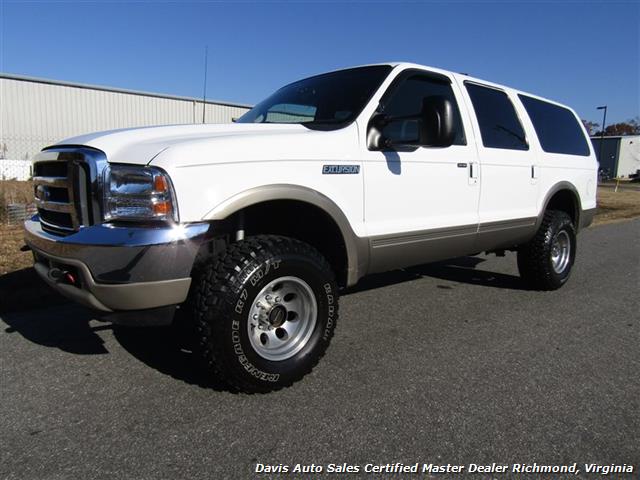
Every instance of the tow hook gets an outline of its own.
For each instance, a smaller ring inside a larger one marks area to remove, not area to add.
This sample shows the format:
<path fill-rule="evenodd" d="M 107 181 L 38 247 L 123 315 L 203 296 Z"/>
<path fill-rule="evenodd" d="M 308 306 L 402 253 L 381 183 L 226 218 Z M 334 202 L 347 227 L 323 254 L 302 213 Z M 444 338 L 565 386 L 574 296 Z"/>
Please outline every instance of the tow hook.
<path fill-rule="evenodd" d="M 74 274 L 68 271 L 57 268 L 53 268 L 49 270 L 49 277 L 55 281 L 61 283 L 67 284 L 78 287 L 77 277 Z"/>

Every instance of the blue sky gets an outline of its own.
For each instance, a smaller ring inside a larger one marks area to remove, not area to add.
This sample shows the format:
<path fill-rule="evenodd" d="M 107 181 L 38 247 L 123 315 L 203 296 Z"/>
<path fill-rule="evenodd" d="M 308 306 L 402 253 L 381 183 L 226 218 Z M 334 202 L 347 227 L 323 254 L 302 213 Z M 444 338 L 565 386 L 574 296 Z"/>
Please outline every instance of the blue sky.
<path fill-rule="evenodd" d="M 202 95 L 204 45 L 209 45 L 208 98 L 254 104 L 285 83 L 319 72 L 353 65 L 389 61 L 410 61 L 459 71 L 548 97 L 573 106 L 583 118 L 601 122 L 601 112 L 594 107 L 605 104 L 609 105 L 608 122 L 625 120 L 640 114 L 639 84 L 640 59 L 640 1 L 599 2 L 589 1 L 486 2 L 372 1 L 272 1 L 126 2 L 20 1 L 0 0 L 1 16 L 0 71 L 63 80 L 198 97 Z"/>

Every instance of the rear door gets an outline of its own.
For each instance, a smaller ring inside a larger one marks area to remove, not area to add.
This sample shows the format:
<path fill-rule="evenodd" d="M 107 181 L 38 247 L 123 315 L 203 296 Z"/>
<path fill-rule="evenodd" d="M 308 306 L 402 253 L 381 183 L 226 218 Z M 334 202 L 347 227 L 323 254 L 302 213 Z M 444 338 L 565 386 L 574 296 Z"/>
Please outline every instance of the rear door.
<path fill-rule="evenodd" d="M 480 194 L 478 218 L 479 222 L 477 251 L 508 246 L 529 236 L 535 224 L 537 214 L 538 174 L 536 164 L 536 153 L 530 148 L 529 141 L 521 120 L 522 113 L 518 112 L 509 93 L 502 89 L 487 85 L 469 81 L 464 81 L 464 90 L 469 99 L 473 109 L 472 121 L 476 132 L 479 132 L 478 147 L 482 186 Z"/>

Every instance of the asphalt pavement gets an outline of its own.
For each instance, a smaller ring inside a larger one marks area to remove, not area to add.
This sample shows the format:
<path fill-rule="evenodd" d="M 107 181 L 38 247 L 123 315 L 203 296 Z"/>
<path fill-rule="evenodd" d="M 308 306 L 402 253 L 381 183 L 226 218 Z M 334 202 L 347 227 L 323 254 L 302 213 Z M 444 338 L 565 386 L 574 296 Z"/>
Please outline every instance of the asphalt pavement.
<path fill-rule="evenodd" d="M 635 474 L 608 478 L 636 478 L 640 463 L 640 220 L 590 228 L 579 236 L 578 256 L 570 282 L 557 292 L 528 291 L 518 278 L 514 253 L 503 258 L 481 255 L 371 277 L 342 297 L 340 322 L 330 349 L 312 374 L 290 388 L 266 396 L 229 393 L 207 379 L 194 366 L 190 351 L 172 329 L 125 329 L 96 321 L 91 312 L 73 304 L 35 306 L 33 311 L 0 314 L 0 441 L 0 479 L 146 479 L 179 478 L 191 479 L 254 478 L 256 464 L 334 464 L 439 463 L 520 463 L 556 464 L 587 463 L 635 465 Z M 582 472 L 574 478 L 607 478 Z"/>

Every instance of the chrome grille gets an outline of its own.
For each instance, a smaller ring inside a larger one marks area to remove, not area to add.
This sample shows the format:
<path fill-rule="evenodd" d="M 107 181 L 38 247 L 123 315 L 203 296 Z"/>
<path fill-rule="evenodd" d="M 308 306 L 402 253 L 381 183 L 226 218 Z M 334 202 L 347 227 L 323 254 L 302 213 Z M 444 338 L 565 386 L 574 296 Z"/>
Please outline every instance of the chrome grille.
<path fill-rule="evenodd" d="M 56 235 L 69 235 L 85 227 L 99 222 L 101 218 L 101 204 L 100 200 L 101 188 L 101 173 L 107 161 L 102 152 L 85 148 L 57 148 L 42 151 L 34 160 L 34 179 L 35 201 L 43 230 Z"/>

